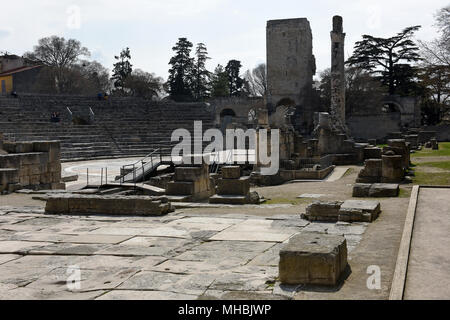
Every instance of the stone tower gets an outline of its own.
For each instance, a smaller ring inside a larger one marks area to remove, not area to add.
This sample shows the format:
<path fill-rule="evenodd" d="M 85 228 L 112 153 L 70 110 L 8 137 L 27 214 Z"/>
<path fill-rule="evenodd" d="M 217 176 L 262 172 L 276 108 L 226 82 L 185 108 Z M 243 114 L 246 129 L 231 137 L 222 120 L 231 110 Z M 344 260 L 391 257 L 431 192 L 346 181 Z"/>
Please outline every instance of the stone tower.
<path fill-rule="evenodd" d="M 273 20 L 267 21 L 267 71 L 268 93 L 267 101 L 269 110 L 274 111 L 276 107 L 281 105 L 288 106 L 295 106 L 297 110 L 294 120 L 297 129 L 313 126 L 313 112 L 310 101 L 313 79 L 315 72 L 315 59 L 312 52 L 312 34 L 309 21 L 305 18 Z"/>
<path fill-rule="evenodd" d="M 334 126 L 338 129 L 346 132 L 345 107 L 345 78 L 344 53 L 345 33 L 343 33 L 343 19 L 339 16 L 333 16 L 333 29 L 331 32 L 331 101 L 330 112 Z"/>

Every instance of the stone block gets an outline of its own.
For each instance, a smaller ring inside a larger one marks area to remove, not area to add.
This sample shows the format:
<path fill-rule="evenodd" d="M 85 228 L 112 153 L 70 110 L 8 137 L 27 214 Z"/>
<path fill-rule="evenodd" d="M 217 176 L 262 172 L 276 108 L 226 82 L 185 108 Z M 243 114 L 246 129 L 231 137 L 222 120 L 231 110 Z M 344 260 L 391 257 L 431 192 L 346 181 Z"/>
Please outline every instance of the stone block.
<path fill-rule="evenodd" d="M 339 213 L 339 221 L 344 222 L 372 222 L 372 214 L 371 214 L 360 209 L 352 208 L 346 208 L 342 209 L 342 207 Z"/>
<path fill-rule="evenodd" d="M 249 193 L 250 189 L 250 183 L 249 177 L 242 177 L 238 179 L 220 179 L 218 182 L 217 194 L 222 195 L 240 195 L 245 196 Z"/>
<path fill-rule="evenodd" d="M 397 197 L 399 194 L 399 186 L 400 185 L 396 184 L 376 183 L 371 185 L 368 196 L 371 197 Z"/>
<path fill-rule="evenodd" d="M 355 200 L 346 200 L 342 205 L 340 209 L 343 215 L 348 215 L 349 213 L 354 214 L 357 210 L 361 211 L 361 214 L 369 214 L 370 218 L 367 222 L 373 221 L 377 218 L 381 211 L 380 203 L 377 201 Z M 364 221 L 362 220 L 355 220 L 358 221 Z"/>
<path fill-rule="evenodd" d="M 51 214 L 60 214 L 69 213 L 69 197 L 67 197 L 63 195 L 60 196 L 51 198 L 46 201 L 45 212 Z"/>
<path fill-rule="evenodd" d="M 221 170 L 223 179 L 239 179 L 241 175 L 241 170 L 239 166 L 223 166 Z"/>
<path fill-rule="evenodd" d="M 311 221 L 332 221 L 330 222 L 338 221 L 338 217 L 340 208 L 343 203 L 342 201 L 315 201 L 306 208 L 305 218 Z"/>
<path fill-rule="evenodd" d="M 209 198 L 209 203 L 214 204 L 223 204 L 240 205 L 247 204 L 248 200 L 246 196 L 232 195 L 214 195 Z"/>
<path fill-rule="evenodd" d="M 404 161 L 401 155 L 382 155 L 382 177 L 381 182 L 388 182 L 386 183 L 395 182 L 401 182 L 404 178 Z"/>
<path fill-rule="evenodd" d="M 371 183 L 378 182 L 381 180 L 382 172 L 382 160 L 380 159 L 369 159 L 365 161 L 365 165 L 358 175 L 358 177 L 356 181 L 359 183 Z"/>
<path fill-rule="evenodd" d="M 55 182 L 50 184 L 50 189 L 53 190 L 65 190 L 66 188 L 66 187 L 65 183 L 61 182 L 57 182 L 56 184 Z"/>
<path fill-rule="evenodd" d="M 44 152 L 48 153 L 50 162 L 59 162 L 60 160 L 60 142 L 58 141 L 34 141 L 33 144 L 33 148 L 34 152 Z"/>
<path fill-rule="evenodd" d="M 55 195 L 48 197 L 46 205 L 46 212 L 53 214 L 100 214 L 123 215 L 162 215 L 171 212 L 172 208 L 169 202 L 164 203 L 161 199 L 145 196 L 107 196 L 85 195 Z"/>
<path fill-rule="evenodd" d="M 382 149 L 377 147 L 366 147 L 364 150 L 364 158 L 367 159 L 381 159 L 382 153 Z"/>
<path fill-rule="evenodd" d="M 192 195 L 194 192 L 194 184 L 193 182 L 173 181 L 175 182 L 170 182 L 168 183 L 166 193 L 169 195 Z"/>
<path fill-rule="evenodd" d="M 7 141 L 4 141 L 3 144 L 3 150 L 4 150 L 9 153 L 14 153 L 12 154 L 16 153 L 16 143 Z"/>
<path fill-rule="evenodd" d="M 208 176 L 207 168 L 204 166 L 199 166 L 197 167 L 176 167 L 175 170 L 174 180 L 177 181 L 185 181 L 192 182 L 197 180 L 203 177 L 204 176 Z"/>
<path fill-rule="evenodd" d="M 19 179 L 18 170 L 13 168 L 0 168 L 0 192 L 6 190 L 8 190 L 8 186 L 11 185 L 19 183 Z"/>
<path fill-rule="evenodd" d="M 356 183 L 353 188 L 352 198 L 353 197 L 369 197 L 370 187 L 371 189 L 372 184 L 362 183 Z"/>
<path fill-rule="evenodd" d="M 281 283 L 290 285 L 307 284 L 335 286 L 337 285 L 347 266 L 347 247 L 345 237 L 337 235 L 321 234 L 310 232 L 303 232 L 291 238 L 288 244 L 283 247 L 280 251 L 279 272 L 279 276 Z"/>
<path fill-rule="evenodd" d="M 32 153 L 34 149 L 33 148 L 33 143 L 31 142 L 16 142 L 15 145 L 16 143 L 15 149 L 15 153 Z"/>

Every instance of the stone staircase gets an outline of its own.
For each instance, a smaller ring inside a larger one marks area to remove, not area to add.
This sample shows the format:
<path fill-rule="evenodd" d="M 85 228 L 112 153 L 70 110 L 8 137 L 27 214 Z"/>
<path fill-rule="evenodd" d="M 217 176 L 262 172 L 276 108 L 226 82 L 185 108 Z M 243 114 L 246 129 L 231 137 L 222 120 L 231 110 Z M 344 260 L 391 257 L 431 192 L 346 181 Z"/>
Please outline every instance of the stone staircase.
<path fill-rule="evenodd" d="M 182 128 L 187 129 L 193 137 L 194 121 L 202 121 L 203 131 L 213 127 L 213 117 L 204 104 L 200 103 L 180 103 L 158 102 L 129 97 L 125 98 L 112 97 L 107 101 L 100 101 L 93 97 L 71 96 L 22 95 L 18 98 L 6 97 L 0 97 L 0 132 L 4 133 L 5 137 L 15 141 L 38 140 L 61 140 L 61 161 L 70 161 L 90 159 L 144 156 L 148 154 L 157 147 L 169 145 L 172 133 L 175 129 Z M 53 112 L 59 112 L 61 121 L 57 123 L 50 122 L 50 117 Z M 87 124 L 74 124 L 72 121 L 75 117 L 85 119 Z M 90 113 L 90 107 L 95 114 Z M 71 115 L 67 108 L 73 113 Z"/>

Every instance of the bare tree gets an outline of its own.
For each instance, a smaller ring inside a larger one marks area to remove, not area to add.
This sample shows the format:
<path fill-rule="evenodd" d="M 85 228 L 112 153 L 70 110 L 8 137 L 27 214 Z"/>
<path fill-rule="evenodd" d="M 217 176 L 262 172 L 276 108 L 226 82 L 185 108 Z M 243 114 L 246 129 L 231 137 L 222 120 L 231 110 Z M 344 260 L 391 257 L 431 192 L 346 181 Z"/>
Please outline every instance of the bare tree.
<path fill-rule="evenodd" d="M 157 98 L 162 91 L 163 87 L 163 78 L 159 77 L 152 73 L 146 72 L 140 69 L 136 69 L 127 77 L 124 83 L 125 87 L 129 90 L 131 95 L 144 98 L 151 99 Z"/>
<path fill-rule="evenodd" d="M 445 65 L 450 66 L 450 6 L 440 9 L 435 16 L 436 20 L 436 24 L 435 25 L 438 29 L 440 36 L 434 40 L 429 42 L 419 41 L 421 49 L 421 55 L 423 56 L 425 64 L 433 66 L 440 65 Z"/>
<path fill-rule="evenodd" d="M 266 64 L 262 63 L 257 66 L 250 72 L 248 69 L 244 77 L 248 83 L 249 91 L 252 96 L 265 96 L 267 92 L 267 81 Z"/>
<path fill-rule="evenodd" d="M 33 52 L 27 52 L 24 56 L 29 59 L 53 68 L 55 74 L 58 92 L 65 92 L 65 89 L 68 85 L 68 81 L 67 77 L 69 69 L 73 67 L 78 62 L 80 57 L 85 56 L 90 56 L 90 52 L 87 48 L 82 46 L 78 40 L 72 39 L 66 40 L 64 37 L 53 36 L 40 39 L 35 47 Z"/>

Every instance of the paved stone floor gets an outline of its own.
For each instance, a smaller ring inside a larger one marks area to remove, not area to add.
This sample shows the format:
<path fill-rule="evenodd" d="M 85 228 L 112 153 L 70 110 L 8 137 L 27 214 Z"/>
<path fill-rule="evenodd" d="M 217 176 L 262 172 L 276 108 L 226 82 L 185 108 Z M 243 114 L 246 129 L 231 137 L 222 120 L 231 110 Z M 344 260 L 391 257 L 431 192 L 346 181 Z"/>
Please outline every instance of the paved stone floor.
<path fill-rule="evenodd" d="M 105 299 L 128 298 L 175 299 L 218 298 L 234 292 L 249 292 L 253 295 L 274 295 L 273 298 L 286 298 L 292 296 L 292 292 L 282 290 L 276 282 L 278 271 L 278 253 L 281 245 L 297 232 L 312 231 L 344 234 L 348 241 L 350 253 L 359 242 L 366 228 L 366 224 L 329 224 L 313 223 L 300 219 L 298 215 L 291 215 L 262 218 L 233 214 L 208 216 L 179 212 L 163 217 L 54 216 L 43 215 L 43 209 L 36 207 L 0 207 L 0 299 L 16 298 L 37 299 L 88 299 L 92 298 Z M 81 273 L 81 287 L 70 291 L 67 284 L 70 274 L 70 266 L 79 268 Z"/>
<path fill-rule="evenodd" d="M 450 241 L 449 237 L 450 223 L 450 210 L 448 204 L 450 197 L 450 188 L 428 188 L 424 187 L 420 188 L 413 229 L 407 275 L 405 284 L 404 299 L 412 300 L 423 299 L 450 299 L 450 278 L 449 274 L 450 266 Z"/>
<path fill-rule="evenodd" d="M 387 299 L 394 269 L 409 197 L 380 198 L 382 213 L 374 223 L 310 223 L 300 218 L 307 205 L 318 199 L 310 196 L 320 194 L 321 201 L 351 199 L 352 189 L 359 167 L 350 166 L 350 170 L 342 169 L 346 174 L 334 181 L 293 183 L 280 186 L 251 189 L 272 200 L 271 204 L 260 206 L 204 206 L 183 208 L 163 217 L 62 216 L 44 215 L 45 202 L 33 200 L 33 195 L 13 194 L 0 197 L 0 299 L 241 299 Z M 328 289 L 316 287 L 281 287 L 277 281 L 279 251 L 284 242 L 297 233 L 305 231 L 345 234 L 348 243 L 351 272 L 341 287 Z M 368 277 L 367 268 L 372 265 L 380 266 L 382 273 L 381 290 L 368 290 L 366 283 Z M 81 287 L 70 291 L 66 283 L 74 274 L 74 266 L 81 270 Z M 407 193 L 410 186 L 403 186 Z"/>

